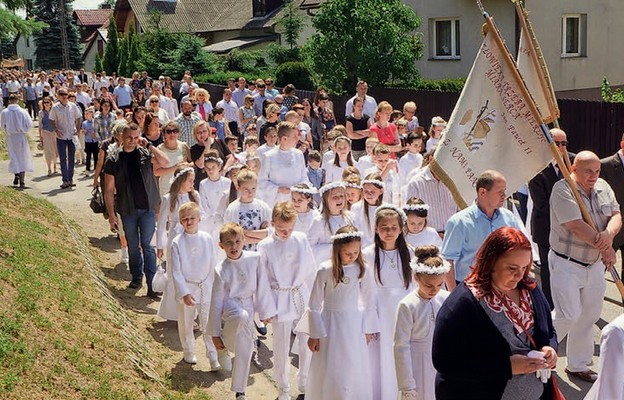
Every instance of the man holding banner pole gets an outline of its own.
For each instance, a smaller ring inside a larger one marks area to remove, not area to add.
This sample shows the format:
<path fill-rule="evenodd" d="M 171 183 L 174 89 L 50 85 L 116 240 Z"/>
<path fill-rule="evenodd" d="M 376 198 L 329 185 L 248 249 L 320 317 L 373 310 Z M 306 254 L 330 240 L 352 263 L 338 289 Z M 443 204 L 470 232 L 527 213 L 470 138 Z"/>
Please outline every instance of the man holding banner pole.
<path fill-rule="evenodd" d="M 612 246 L 613 239 L 620 230 L 622 225 L 620 209 L 612 189 L 605 181 L 599 178 L 601 166 L 599 158 L 593 152 L 583 151 L 574 158 L 570 180 L 561 180 L 554 184 L 550 200 L 551 223 L 550 242 L 551 250 L 548 257 L 551 279 L 551 287 L 554 306 L 553 322 L 560 341 L 567 336 L 567 373 L 585 381 L 594 382 L 598 375 L 588 367 L 592 360 L 594 348 L 593 325 L 600 318 L 606 286 L 604 275 L 605 267 L 611 271 L 616 261 L 616 256 Z M 585 221 L 582 210 L 583 205 L 589 211 L 590 223 Z M 579 191 L 581 202 L 577 202 L 577 198 L 573 190 L 574 186 Z"/>

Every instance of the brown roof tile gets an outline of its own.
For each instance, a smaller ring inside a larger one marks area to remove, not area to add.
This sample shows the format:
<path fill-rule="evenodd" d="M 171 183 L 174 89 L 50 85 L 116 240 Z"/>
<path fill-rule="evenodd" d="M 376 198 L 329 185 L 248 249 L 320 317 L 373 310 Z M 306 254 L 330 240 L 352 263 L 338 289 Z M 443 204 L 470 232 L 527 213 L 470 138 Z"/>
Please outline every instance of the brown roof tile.
<path fill-rule="evenodd" d="M 113 9 L 94 9 L 92 10 L 74 10 L 74 14 L 78 22 L 78 25 L 85 26 L 101 26 L 108 21 L 109 17 L 112 13 Z"/>

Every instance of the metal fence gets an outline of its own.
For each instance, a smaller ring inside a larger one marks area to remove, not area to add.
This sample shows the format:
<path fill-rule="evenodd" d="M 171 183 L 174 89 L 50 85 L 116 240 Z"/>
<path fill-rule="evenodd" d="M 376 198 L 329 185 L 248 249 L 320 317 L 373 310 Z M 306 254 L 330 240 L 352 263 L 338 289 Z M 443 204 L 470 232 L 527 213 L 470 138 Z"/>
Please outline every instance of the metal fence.
<path fill-rule="evenodd" d="M 577 152 L 584 150 L 594 151 L 601 158 L 613 154 L 619 149 L 619 145 L 624 129 L 624 103 L 611 103 L 573 99 L 559 99 L 558 102 L 561 113 L 559 123 L 566 132 L 568 137 L 570 151 Z M 460 93 L 391 88 L 371 88 L 368 93 L 378 101 L 387 100 L 397 109 L 401 110 L 404 103 L 408 101 L 413 101 L 418 105 L 417 114 L 421 126 L 428 130 L 431 118 L 438 115 L 448 120 L 459 97 Z M 331 96 L 336 117 L 338 123 L 344 123 L 346 102 L 352 95 L 346 96 Z M 209 91 L 212 99 L 221 99 L 224 85 L 201 83 L 199 85 Z M 307 98 L 313 100 L 315 93 L 311 91 L 296 90 L 296 94 L 300 99 Z"/>

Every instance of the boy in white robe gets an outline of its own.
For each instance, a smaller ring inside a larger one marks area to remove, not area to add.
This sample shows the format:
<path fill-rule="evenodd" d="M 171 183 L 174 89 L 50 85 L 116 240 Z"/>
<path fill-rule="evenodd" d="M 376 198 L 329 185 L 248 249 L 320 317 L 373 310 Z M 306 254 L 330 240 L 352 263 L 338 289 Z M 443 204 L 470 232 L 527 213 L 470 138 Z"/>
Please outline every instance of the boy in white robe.
<path fill-rule="evenodd" d="M 423 157 L 421 153 L 424 146 L 423 138 L 422 134 L 416 133 L 410 133 L 407 138 L 406 143 L 408 151 L 398 160 L 399 168 L 399 174 L 401 186 L 407 185 L 411 177 L 420 170 L 423 162 Z"/>
<path fill-rule="evenodd" d="M 236 393 L 236 400 L 246 400 L 245 391 L 249 375 L 251 358 L 255 347 L 255 338 L 253 324 L 253 316 L 256 311 L 263 323 L 268 323 L 276 313 L 275 303 L 264 270 L 260 264 L 260 255 L 255 252 L 243 251 L 244 236 L 242 227 L 233 223 L 225 223 L 221 229 L 219 246 L 225 251 L 227 258 L 217 266 L 213 288 L 208 332 L 213 338 L 221 366 L 227 370 L 232 370 L 231 390 Z M 233 365 L 229 355 L 230 350 L 235 354 Z"/>
<path fill-rule="evenodd" d="M 210 307 L 211 294 L 214 278 L 217 255 L 216 248 L 211 236 L 207 233 L 199 231 L 200 213 L 199 205 L 193 202 L 188 202 L 180 207 L 179 220 L 185 231 L 172 240 L 171 253 L 172 270 L 178 318 L 178 331 L 184 354 L 184 361 L 194 365 L 197 361 L 194 349 L 195 341 L 193 326 L 196 314 L 199 315 L 199 329 L 204 333 L 203 338 L 206 348 L 207 356 L 210 348 L 211 336 L 205 333 Z"/>
<path fill-rule="evenodd" d="M 365 171 L 364 176 L 367 176 L 372 173 L 380 173 L 382 180 L 385 184 L 383 200 L 384 203 L 393 204 L 397 206 L 401 204 L 400 193 L 400 180 L 397 171 L 397 163 L 395 159 L 391 159 L 391 152 L 388 146 L 380 143 L 376 145 L 373 151 L 373 159 L 375 166 Z"/>
<path fill-rule="evenodd" d="M 306 165 L 302 151 L 295 148 L 298 141 L 297 128 L 293 123 L 287 122 L 281 122 L 278 126 L 278 148 L 272 150 L 266 153 L 263 159 L 259 175 L 259 183 L 260 197 L 271 206 L 280 201 L 286 201 L 290 199 L 290 187 L 302 183 L 308 183 Z"/>
<path fill-rule="evenodd" d="M 311 247 L 305 234 L 301 232 L 294 232 L 294 227 L 297 220 L 297 212 L 291 202 L 280 202 L 275 205 L 272 215 L 273 234 L 261 241 L 258 245 L 258 251 L 261 256 L 261 265 L 265 270 L 277 308 L 277 319 L 273 323 L 273 353 L 274 357 L 273 376 L 278 386 L 279 395 L 278 400 L 289 400 L 289 353 L 291 333 L 296 321 L 300 319 L 308 304 L 310 289 L 313 283 L 316 271 L 316 265 Z M 298 388 L 301 393 L 305 392 L 307 378 L 311 357 L 311 352 L 307 345 L 307 336 L 301 333 L 295 341 L 295 348 L 293 352 L 299 354 Z"/>
<path fill-rule="evenodd" d="M 584 400 L 620 399 L 624 399 L 624 326 L 624 315 L 620 315 L 606 326 L 601 332 L 599 367 L 598 374 L 598 378 L 586 396 Z"/>

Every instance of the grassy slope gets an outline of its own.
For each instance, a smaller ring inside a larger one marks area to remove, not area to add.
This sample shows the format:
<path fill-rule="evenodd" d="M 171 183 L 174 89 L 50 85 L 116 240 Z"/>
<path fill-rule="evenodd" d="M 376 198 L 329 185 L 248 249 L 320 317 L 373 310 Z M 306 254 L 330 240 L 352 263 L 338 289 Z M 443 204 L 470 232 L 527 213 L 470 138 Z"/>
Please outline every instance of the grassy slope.
<path fill-rule="evenodd" d="M 4 188 L 0 188 L 0 399 L 143 399 L 209 398 L 198 391 L 189 396 L 174 392 L 141 374 L 129 360 L 132 353 L 123 339 L 122 318 L 116 318 L 106 300 L 95 288 L 95 281 L 66 228 L 57 209 L 50 203 Z"/>

